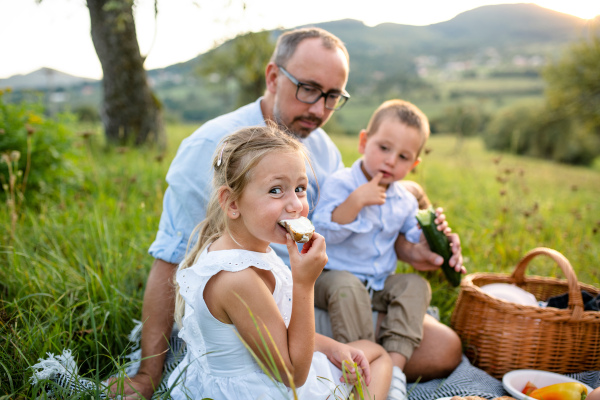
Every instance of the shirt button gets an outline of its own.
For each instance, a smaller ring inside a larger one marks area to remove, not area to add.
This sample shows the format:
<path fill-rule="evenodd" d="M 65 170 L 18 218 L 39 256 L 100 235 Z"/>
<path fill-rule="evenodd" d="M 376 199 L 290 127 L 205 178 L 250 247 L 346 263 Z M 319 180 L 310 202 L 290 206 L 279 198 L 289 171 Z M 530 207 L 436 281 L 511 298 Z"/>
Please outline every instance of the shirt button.
<path fill-rule="evenodd" d="M 177 234 L 177 236 L 182 236 L 182 232 L 180 231 L 178 231 Z"/>

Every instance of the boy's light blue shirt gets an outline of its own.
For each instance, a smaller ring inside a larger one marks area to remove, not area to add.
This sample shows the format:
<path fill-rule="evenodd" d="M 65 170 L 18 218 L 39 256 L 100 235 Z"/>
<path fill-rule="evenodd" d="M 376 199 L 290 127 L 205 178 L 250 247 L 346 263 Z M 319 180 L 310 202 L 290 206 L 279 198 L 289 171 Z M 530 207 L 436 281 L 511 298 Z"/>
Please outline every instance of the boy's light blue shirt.
<path fill-rule="evenodd" d="M 397 258 L 394 245 L 399 234 L 405 234 L 406 240 L 418 244 L 421 233 L 415 216 L 418 209 L 417 199 L 399 182 L 391 183 L 386 192 L 386 202 L 382 205 L 365 206 L 359 213 L 355 221 L 342 225 L 331 221 L 332 211 L 348 198 L 350 194 L 361 185 L 368 182 L 361 168 L 362 159 L 358 159 L 351 167 L 336 172 L 325 181 L 321 189 L 321 197 L 312 218 L 315 230 L 325 237 L 327 247 L 328 263 L 325 268 L 333 270 L 347 270 L 362 280 L 367 282 L 367 286 L 375 290 L 383 289 L 385 278 L 396 270 Z"/>
<path fill-rule="evenodd" d="M 204 219 L 208 202 L 213 189 L 212 184 L 213 175 L 212 162 L 215 151 L 223 137 L 245 127 L 266 125 L 260 107 L 261 98 L 254 102 L 205 123 L 190 136 L 183 140 L 169 169 L 166 179 L 169 185 L 163 198 L 163 209 L 156 238 L 150 247 L 149 252 L 153 257 L 175 264 L 180 263 L 184 258 L 189 238 L 194 228 Z M 325 132 L 319 128 L 314 131 L 306 138 L 301 140 L 307 149 L 311 162 L 319 183 L 333 172 L 343 168 L 340 152 Z M 306 167 L 309 180 L 308 192 L 311 215 L 318 191 L 316 183 L 310 167 Z M 270 245 L 284 261 L 289 266 L 289 258 L 286 245 Z"/>

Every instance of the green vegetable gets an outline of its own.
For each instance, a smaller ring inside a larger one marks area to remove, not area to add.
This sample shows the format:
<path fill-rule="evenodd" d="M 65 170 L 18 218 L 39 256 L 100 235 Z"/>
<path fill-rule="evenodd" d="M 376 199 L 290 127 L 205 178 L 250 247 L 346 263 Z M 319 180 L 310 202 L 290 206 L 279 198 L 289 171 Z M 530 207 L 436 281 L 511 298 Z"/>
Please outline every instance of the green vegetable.
<path fill-rule="evenodd" d="M 418 211 L 416 216 L 417 220 L 432 251 L 443 257 L 444 261 L 441 268 L 446 277 L 447 280 L 455 287 L 459 285 L 461 280 L 461 273 L 456 271 L 449 263 L 452 253 L 448 238 L 443 232 L 438 230 L 435 221 L 436 216 L 433 207 Z"/>

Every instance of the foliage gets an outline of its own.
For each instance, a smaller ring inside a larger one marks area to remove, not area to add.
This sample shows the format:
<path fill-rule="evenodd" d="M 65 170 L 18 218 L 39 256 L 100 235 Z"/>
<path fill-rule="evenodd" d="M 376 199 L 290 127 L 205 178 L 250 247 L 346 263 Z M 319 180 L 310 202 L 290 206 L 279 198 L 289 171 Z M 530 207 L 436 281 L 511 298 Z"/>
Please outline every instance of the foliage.
<path fill-rule="evenodd" d="M 220 81 L 234 80 L 238 88 L 237 103 L 238 107 L 252 102 L 262 95 L 266 87 L 264 71 L 274 49 L 274 43 L 271 37 L 271 33 L 267 31 L 251 32 L 239 36 L 206 54 L 198 70 L 200 74 L 206 77 L 214 76 Z"/>
<path fill-rule="evenodd" d="M 559 111 L 552 112 L 546 105 L 520 106 L 511 107 L 499 112 L 493 117 L 484 134 L 485 144 L 489 149 L 542 158 L 577 165 L 590 165 L 600 153 L 600 138 L 592 134 L 576 120 L 570 118 Z"/>
<path fill-rule="evenodd" d="M 554 112 L 556 111 L 581 124 L 583 129 L 595 135 L 600 138 L 600 81 L 599 76 L 600 54 L 600 18 L 596 26 L 596 32 L 591 33 L 589 39 L 583 39 L 569 47 L 560 60 L 546 68 L 543 75 L 548 83 L 547 96 L 550 109 Z"/>
<path fill-rule="evenodd" d="M 82 373 L 92 380 L 104 379 L 128 362 L 122 355 L 131 352 L 128 335 L 134 325 L 134 318 L 140 319 L 143 288 L 151 261 L 146 251 L 154 235 L 162 207 L 162 195 L 166 187 L 164 180 L 167 168 L 160 154 L 155 157 L 146 149 L 131 149 L 107 150 L 89 137 L 79 137 L 78 142 L 83 150 L 79 155 L 85 179 L 81 187 L 63 189 L 57 198 L 48 198 L 40 210 L 25 209 L 12 240 L 9 236 L 9 216 L 6 207 L 0 207 L 0 332 L 0 396 L 37 398 L 36 393 L 28 381 L 32 371 L 28 368 L 49 352 L 59 355 L 65 347 L 71 349 Z"/>
<path fill-rule="evenodd" d="M 12 191 L 17 194 L 22 200 L 26 193 L 28 198 L 35 203 L 54 195 L 65 187 L 75 183 L 79 177 L 78 172 L 73 163 L 76 156 L 76 150 L 73 145 L 75 136 L 72 131 L 67 128 L 66 124 L 72 121 L 71 116 L 64 114 L 58 116 L 56 120 L 44 117 L 44 107 L 38 103 L 23 102 L 15 104 L 10 104 L 4 100 L 6 92 L 0 91 L 0 152 L 5 160 L 10 159 L 11 163 L 5 162 L 0 164 L 0 181 L 2 185 L 2 192 L 5 197 Z"/>
<path fill-rule="evenodd" d="M 523 108 L 514 107 L 496 115 L 485 135 L 486 143 L 490 149 L 505 151 L 545 158 L 572 164 L 591 165 L 596 157 L 600 156 L 600 81 L 598 77 L 598 65 L 600 65 L 600 35 L 592 33 L 589 39 L 577 42 L 570 46 L 560 60 L 546 67 L 543 75 L 547 83 L 546 104 L 542 106 Z"/>
<path fill-rule="evenodd" d="M 443 114 L 439 119 L 436 125 L 438 130 L 442 132 L 455 133 L 460 137 L 465 137 L 474 136 L 480 133 L 485 127 L 489 119 L 489 117 L 479 104 L 472 104 L 461 103 L 449 106 L 445 109 Z"/>
<path fill-rule="evenodd" d="M 97 108 L 91 105 L 87 104 L 83 104 L 74 108 L 73 112 L 79 122 L 89 123 L 100 122 L 100 116 Z"/>

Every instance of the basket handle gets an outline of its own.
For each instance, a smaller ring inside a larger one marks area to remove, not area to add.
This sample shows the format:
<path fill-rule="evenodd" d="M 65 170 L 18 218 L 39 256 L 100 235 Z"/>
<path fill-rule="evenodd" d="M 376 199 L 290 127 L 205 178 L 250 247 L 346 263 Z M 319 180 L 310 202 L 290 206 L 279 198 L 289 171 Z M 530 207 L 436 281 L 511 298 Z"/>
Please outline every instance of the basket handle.
<path fill-rule="evenodd" d="M 568 304 L 569 308 L 573 311 L 571 321 L 579 320 L 583 315 L 583 301 L 576 275 L 571 265 L 565 256 L 553 249 L 542 247 L 538 247 L 528 252 L 518 263 L 511 277 L 518 286 L 525 282 L 525 270 L 531 260 L 538 255 L 544 255 L 553 259 L 558 265 L 567 279 L 568 285 L 569 300 Z"/>

